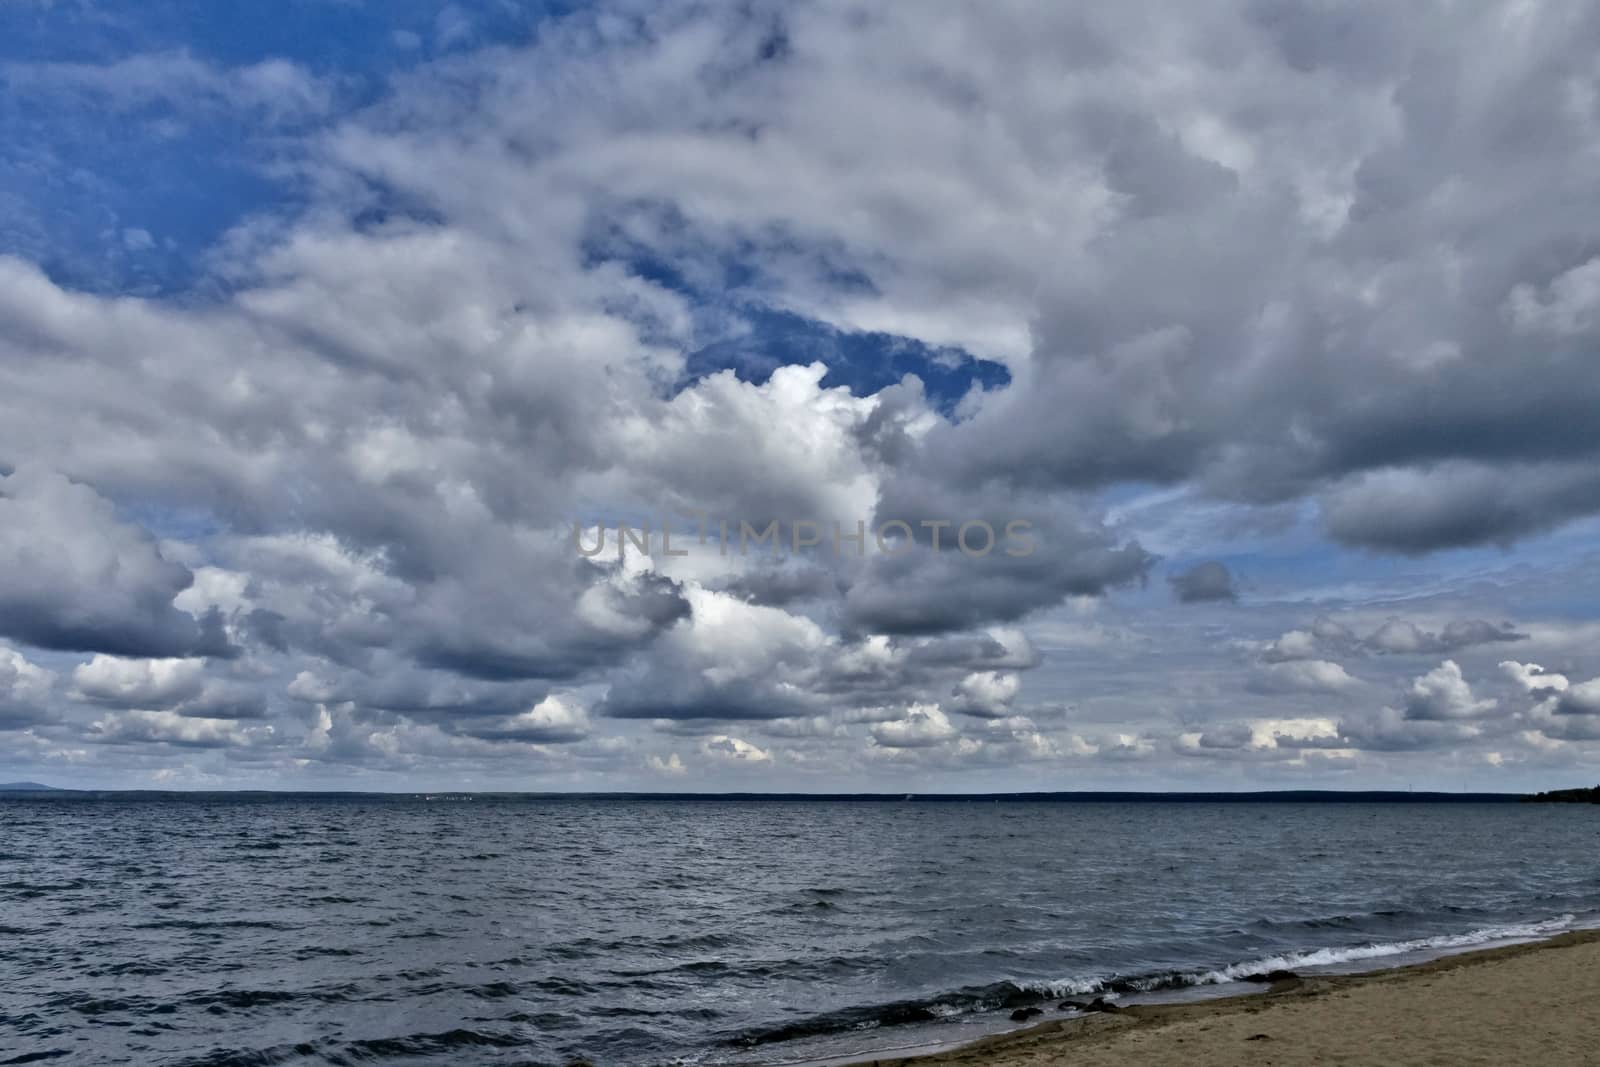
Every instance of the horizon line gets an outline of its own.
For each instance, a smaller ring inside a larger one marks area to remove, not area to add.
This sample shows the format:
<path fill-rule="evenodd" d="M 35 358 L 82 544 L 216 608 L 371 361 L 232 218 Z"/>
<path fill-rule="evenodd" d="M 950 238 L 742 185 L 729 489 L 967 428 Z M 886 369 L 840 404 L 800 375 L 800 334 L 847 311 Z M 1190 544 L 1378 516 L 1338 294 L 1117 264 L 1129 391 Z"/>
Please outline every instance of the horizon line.
<path fill-rule="evenodd" d="M 64 787 L 29 782 L 0 784 L 0 795 L 38 793 L 197 796 L 444 797 L 633 799 L 640 800 L 705 800 L 935 801 L 1208 800 L 1296 799 L 1353 800 L 1428 800 L 1514 800 L 1556 790 L 1516 791 L 1377 789 L 1169 790 L 1093 790 L 946 792 L 887 791 L 873 792 L 734 791 L 552 790 L 493 790 L 446 788 L 420 788 L 389 790 L 336 789 L 234 788 L 209 789 Z"/>

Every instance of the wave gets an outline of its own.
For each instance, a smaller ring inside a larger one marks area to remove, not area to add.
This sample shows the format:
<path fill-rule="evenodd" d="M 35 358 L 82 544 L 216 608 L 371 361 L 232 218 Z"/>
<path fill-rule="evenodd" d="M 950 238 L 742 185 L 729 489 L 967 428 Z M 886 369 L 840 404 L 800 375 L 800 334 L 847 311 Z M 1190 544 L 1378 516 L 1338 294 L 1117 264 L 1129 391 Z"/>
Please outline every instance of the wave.
<path fill-rule="evenodd" d="M 1160 972 L 1133 976 L 1074 978 L 1045 982 L 1026 982 L 1021 985 L 1052 996 L 1142 993 L 1235 982 L 1272 971 L 1332 967 L 1401 955 L 1466 949 L 1493 943 L 1546 938 L 1573 928 L 1577 920 L 1573 913 L 1535 922 L 1490 925 L 1463 933 L 1335 947 L 1325 947 L 1267 955 L 1211 969 Z"/>
<path fill-rule="evenodd" d="M 1541 921 L 1491 925 L 1463 933 L 1336 947 L 1324 947 L 1267 955 L 1214 968 L 1160 971 L 1131 975 L 1089 975 L 1049 980 L 1017 979 L 964 988 L 929 998 L 847 1008 L 764 1029 L 744 1031 L 726 1039 L 729 1045 L 748 1047 L 843 1032 L 933 1022 L 966 1014 L 1014 1009 L 1068 996 L 1118 996 L 1233 983 L 1274 971 L 1335 967 L 1391 957 L 1424 953 L 1444 953 L 1503 942 L 1538 940 L 1575 928 L 1577 916 L 1568 914 Z"/>
<path fill-rule="evenodd" d="M 307 1042 L 263 1048 L 224 1048 L 179 1061 L 176 1067 L 262 1067 L 312 1059 L 335 1064 L 402 1058 L 449 1056 L 454 1062 L 467 1049 L 521 1049 L 531 1047 L 529 1042 L 513 1034 L 458 1028 L 444 1033 L 424 1033 L 350 1041 Z M 540 1067 L 533 1061 L 520 1061 L 532 1067 Z"/>
<path fill-rule="evenodd" d="M 1196 980 L 1184 984 L 1199 985 L 1237 981 L 1249 975 L 1273 971 L 1336 966 L 1399 955 L 1467 949 L 1493 943 L 1529 940 L 1549 937 L 1573 928 L 1576 921 L 1576 915 L 1568 914 L 1533 923 L 1493 925 L 1464 933 L 1337 948 L 1320 948 L 1308 951 L 1284 953 L 1201 973 Z"/>

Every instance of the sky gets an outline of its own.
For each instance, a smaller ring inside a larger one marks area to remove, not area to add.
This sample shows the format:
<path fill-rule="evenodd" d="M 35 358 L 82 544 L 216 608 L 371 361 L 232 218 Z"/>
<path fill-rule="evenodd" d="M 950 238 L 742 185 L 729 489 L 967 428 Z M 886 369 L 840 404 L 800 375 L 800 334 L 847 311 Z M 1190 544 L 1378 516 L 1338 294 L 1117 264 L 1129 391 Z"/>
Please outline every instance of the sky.
<path fill-rule="evenodd" d="M 90 788 L 930 791 L 1351 788 L 1529 790 L 1600 781 L 1600 7 L 1579 0 L 852 3 L 288 1 L 266 8 L 192 1 L 11 0 L 0 16 L 0 777 Z"/>

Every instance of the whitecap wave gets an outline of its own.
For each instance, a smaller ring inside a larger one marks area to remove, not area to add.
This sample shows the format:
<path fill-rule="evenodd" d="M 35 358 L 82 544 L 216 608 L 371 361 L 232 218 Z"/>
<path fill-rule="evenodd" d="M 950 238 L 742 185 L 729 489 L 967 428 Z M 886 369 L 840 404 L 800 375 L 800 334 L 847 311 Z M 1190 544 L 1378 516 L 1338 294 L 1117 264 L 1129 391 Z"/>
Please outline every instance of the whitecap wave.
<path fill-rule="evenodd" d="M 1339 947 L 1326 947 L 1268 955 L 1214 969 L 1167 972 L 1134 976 L 1075 976 L 1044 982 L 1018 981 L 1015 985 L 1051 996 L 1139 993 L 1236 982 L 1250 976 L 1281 970 L 1288 971 L 1341 966 L 1389 957 L 1428 953 L 1446 953 L 1498 943 L 1542 939 L 1576 928 L 1578 919 L 1571 913 L 1540 921 L 1492 925 L 1463 933 Z"/>

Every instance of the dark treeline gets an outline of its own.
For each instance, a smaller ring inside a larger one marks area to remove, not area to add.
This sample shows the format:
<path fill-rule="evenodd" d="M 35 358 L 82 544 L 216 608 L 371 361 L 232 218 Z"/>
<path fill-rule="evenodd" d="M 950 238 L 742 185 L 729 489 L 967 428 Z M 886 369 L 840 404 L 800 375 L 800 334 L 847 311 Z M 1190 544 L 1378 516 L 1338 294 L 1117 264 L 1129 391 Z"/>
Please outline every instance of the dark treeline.
<path fill-rule="evenodd" d="M 1566 789 L 1542 792 L 1526 797 L 1526 801 L 1537 802 L 1580 803 L 1600 803 L 1600 786 L 1595 787 Z"/>

